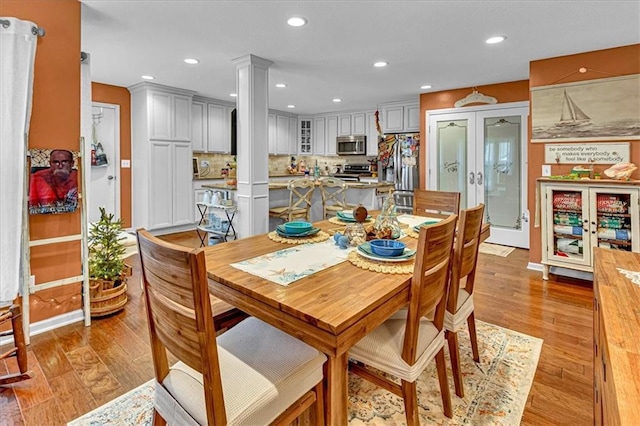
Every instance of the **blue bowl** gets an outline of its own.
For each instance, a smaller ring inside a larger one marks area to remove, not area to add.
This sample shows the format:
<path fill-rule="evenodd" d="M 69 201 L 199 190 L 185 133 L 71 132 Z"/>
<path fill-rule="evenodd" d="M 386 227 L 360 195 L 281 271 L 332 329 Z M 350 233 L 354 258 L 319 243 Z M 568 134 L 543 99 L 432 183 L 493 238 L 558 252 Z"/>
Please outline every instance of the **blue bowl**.
<path fill-rule="evenodd" d="M 386 239 L 376 239 L 369 242 L 372 252 L 377 255 L 382 256 L 391 257 L 398 256 L 402 255 L 406 246 L 405 244 L 399 241 Z"/>
<path fill-rule="evenodd" d="M 293 222 L 288 222 L 284 224 L 285 231 L 289 234 L 297 234 L 307 232 L 312 229 L 312 224 L 308 222 L 300 221 L 295 221 Z"/>

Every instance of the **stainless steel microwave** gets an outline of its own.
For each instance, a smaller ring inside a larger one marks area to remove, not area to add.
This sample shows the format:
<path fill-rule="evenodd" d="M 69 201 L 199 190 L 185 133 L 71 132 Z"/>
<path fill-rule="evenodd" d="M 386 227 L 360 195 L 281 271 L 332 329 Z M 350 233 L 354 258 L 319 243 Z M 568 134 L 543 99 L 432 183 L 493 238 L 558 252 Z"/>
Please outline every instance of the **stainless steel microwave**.
<path fill-rule="evenodd" d="M 336 153 L 339 155 L 366 155 L 366 135 L 353 135 L 351 136 L 338 136 L 336 140 Z"/>

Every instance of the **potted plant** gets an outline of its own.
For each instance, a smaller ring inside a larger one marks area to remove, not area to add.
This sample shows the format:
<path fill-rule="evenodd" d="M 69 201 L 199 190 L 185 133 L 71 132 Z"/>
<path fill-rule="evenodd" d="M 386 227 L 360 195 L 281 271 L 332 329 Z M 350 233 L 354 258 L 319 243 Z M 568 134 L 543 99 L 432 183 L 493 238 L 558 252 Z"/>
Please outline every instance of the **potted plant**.
<path fill-rule="evenodd" d="M 100 220 L 91 224 L 88 238 L 89 254 L 90 299 L 91 311 L 91 316 L 101 316 L 110 314 L 121 310 L 127 301 L 125 267 L 122 257 L 126 249 L 123 243 L 124 238 L 120 234 L 122 230 L 122 221 L 115 219 L 114 214 L 107 214 L 105 208 L 100 207 Z"/>

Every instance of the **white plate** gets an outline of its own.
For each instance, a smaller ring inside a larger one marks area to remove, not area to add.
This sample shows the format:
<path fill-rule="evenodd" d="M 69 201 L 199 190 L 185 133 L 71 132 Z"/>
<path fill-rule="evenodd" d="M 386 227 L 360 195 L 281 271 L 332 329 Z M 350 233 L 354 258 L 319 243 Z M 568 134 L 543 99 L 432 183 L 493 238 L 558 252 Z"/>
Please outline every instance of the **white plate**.
<path fill-rule="evenodd" d="M 406 262 L 411 260 L 415 257 L 415 253 L 413 256 L 406 258 L 399 258 L 401 259 L 390 257 L 383 257 L 374 255 L 370 255 L 360 250 L 356 249 L 356 252 L 363 257 L 367 258 L 368 259 L 383 262 L 393 262 L 391 263 Z"/>

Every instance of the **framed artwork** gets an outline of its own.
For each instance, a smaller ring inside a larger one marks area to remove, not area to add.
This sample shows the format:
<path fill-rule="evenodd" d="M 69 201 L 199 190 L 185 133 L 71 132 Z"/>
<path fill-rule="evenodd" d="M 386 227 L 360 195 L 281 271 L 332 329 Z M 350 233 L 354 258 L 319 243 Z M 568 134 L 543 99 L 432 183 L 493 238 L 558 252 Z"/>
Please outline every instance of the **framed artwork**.
<path fill-rule="evenodd" d="M 75 211 L 78 206 L 78 173 L 77 168 L 78 154 L 65 149 L 30 149 L 31 165 L 29 184 L 29 214 L 45 214 L 66 213 Z"/>
<path fill-rule="evenodd" d="M 602 141 L 613 140 L 640 140 L 640 74 L 633 75 L 531 88 L 532 142 L 560 142 L 582 140 Z"/>

